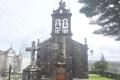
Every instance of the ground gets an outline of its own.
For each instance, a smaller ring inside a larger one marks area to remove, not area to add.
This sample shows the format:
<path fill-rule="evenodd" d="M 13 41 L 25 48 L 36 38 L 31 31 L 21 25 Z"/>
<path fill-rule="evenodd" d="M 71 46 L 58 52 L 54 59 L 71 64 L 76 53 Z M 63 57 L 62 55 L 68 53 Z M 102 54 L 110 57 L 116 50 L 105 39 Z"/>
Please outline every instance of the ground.
<path fill-rule="evenodd" d="M 89 80 L 113 80 L 113 79 L 102 77 L 98 75 L 94 74 L 90 74 L 90 76 Z"/>

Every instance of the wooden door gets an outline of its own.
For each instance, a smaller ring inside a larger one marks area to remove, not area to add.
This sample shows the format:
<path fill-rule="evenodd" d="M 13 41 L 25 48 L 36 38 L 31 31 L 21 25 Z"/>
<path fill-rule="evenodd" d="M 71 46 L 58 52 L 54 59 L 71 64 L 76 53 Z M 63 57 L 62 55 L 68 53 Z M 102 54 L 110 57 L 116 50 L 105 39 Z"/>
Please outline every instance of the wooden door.
<path fill-rule="evenodd" d="M 57 69 L 56 80 L 65 80 L 65 67 L 62 63 L 62 65 L 57 65 Z"/>

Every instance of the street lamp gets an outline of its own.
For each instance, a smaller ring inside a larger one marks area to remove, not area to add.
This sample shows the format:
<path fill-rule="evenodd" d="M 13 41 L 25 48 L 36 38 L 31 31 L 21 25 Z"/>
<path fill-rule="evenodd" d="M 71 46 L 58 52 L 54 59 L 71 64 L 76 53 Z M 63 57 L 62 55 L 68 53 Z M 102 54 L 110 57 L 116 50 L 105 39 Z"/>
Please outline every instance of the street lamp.
<path fill-rule="evenodd" d="M 10 80 L 11 74 L 11 70 L 12 66 L 10 64 L 9 66 L 9 75 L 8 80 Z"/>

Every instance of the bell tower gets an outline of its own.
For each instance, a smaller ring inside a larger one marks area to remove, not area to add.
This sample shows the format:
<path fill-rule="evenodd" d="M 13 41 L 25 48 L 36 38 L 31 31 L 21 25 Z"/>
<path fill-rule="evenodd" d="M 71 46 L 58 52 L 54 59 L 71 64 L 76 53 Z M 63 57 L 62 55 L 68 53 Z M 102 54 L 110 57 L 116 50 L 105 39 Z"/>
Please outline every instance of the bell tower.
<path fill-rule="evenodd" d="M 71 26 L 71 17 L 72 15 L 70 11 L 66 6 L 65 0 L 60 0 L 57 9 L 53 10 L 52 17 L 52 26 L 51 37 L 48 39 L 42 42 L 39 42 L 39 39 L 37 46 L 35 46 L 35 42 L 32 43 L 34 43 L 31 48 L 28 49 L 28 51 L 32 51 L 33 55 L 32 59 L 34 59 L 35 53 L 35 52 L 37 53 L 36 58 L 36 65 L 34 65 L 32 66 L 31 64 L 23 70 L 22 79 L 23 80 L 28 80 L 28 79 L 32 80 L 36 80 L 40 79 L 41 80 L 45 79 L 54 80 L 88 80 L 88 57 L 87 53 L 88 47 L 85 39 L 85 44 L 80 43 L 76 41 L 71 38 L 72 37 Z M 33 62 L 32 64 L 34 64 Z M 36 67 L 33 67 L 34 66 Z"/>
<path fill-rule="evenodd" d="M 71 30 L 71 18 L 72 14 L 71 14 L 69 9 L 66 9 L 66 3 L 62 0 L 59 2 L 59 7 L 55 10 L 53 10 L 52 19 L 52 36 L 55 35 L 53 36 L 61 34 L 71 36 L 72 35 Z"/>

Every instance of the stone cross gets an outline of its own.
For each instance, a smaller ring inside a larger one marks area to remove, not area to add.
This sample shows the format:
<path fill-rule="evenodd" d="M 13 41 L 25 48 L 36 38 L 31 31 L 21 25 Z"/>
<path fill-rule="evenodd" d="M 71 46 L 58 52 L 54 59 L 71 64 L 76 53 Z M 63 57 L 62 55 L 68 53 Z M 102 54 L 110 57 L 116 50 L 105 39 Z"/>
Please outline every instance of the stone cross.
<path fill-rule="evenodd" d="M 37 49 L 35 41 L 32 41 L 32 47 L 28 47 L 27 46 L 26 51 L 30 51 L 31 53 L 31 65 L 34 65 L 35 59 L 35 52 Z"/>

